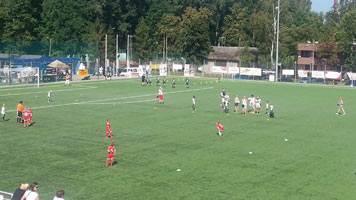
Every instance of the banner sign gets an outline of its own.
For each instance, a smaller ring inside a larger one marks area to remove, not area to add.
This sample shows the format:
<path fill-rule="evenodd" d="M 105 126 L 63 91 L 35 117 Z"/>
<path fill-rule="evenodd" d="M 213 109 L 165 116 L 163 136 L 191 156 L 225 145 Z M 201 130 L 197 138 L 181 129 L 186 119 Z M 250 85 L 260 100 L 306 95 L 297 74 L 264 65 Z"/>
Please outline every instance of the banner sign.
<path fill-rule="evenodd" d="M 231 74 L 239 74 L 239 68 L 237 67 L 229 67 L 228 69 L 228 73 Z"/>
<path fill-rule="evenodd" d="M 215 73 L 227 73 L 227 67 L 223 66 L 212 66 L 212 72 Z"/>
<path fill-rule="evenodd" d="M 78 76 L 81 77 L 88 77 L 88 69 L 83 69 L 85 70 L 79 70 L 78 72 Z"/>
<path fill-rule="evenodd" d="M 261 68 L 245 68 L 241 67 L 240 69 L 240 73 L 241 75 L 256 76 L 262 76 L 262 72 Z"/>
<path fill-rule="evenodd" d="M 284 69 L 282 71 L 282 75 L 284 75 L 289 76 L 287 75 L 292 76 L 294 75 L 294 70 L 290 70 Z"/>
<path fill-rule="evenodd" d="M 173 71 L 176 71 L 184 69 L 183 68 L 182 64 L 173 64 Z"/>
<path fill-rule="evenodd" d="M 356 73 L 348 72 L 347 71 L 347 76 L 348 76 L 350 80 L 356 80 Z"/>
<path fill-rule="evenodd" d="M 308 71 L 304 70 L 298 70 L 298 76 L 299 78 L 303 78 L 308 77 Z"/>
<path fill-rule="evenodd" d="M 57 75 L 57 68 L 47 68 L 43 70 L 43 75 L 49 76 L 53 76 Z"/>
<path fill-rule="evenodd" d="M 340 80 L 341 78 L 341 72 L 327 71 L 325 73 L 325 77 L 328 79 L 336 79 Z"/>
<path fill-rule="evenodd" d="M 320 78 L 324 79 L 325 77 L 324 71 L 312 71 L 312 78 Z"/>
<path fill-rule="evenodd" d="M 160 64 L 151 64 L 150 67 L 150 69 L 160 69 Z"/>
<path fill-rule="evenodd" d="M 167 76 L 167 64 L 160 64 L 160 76 Z"/>

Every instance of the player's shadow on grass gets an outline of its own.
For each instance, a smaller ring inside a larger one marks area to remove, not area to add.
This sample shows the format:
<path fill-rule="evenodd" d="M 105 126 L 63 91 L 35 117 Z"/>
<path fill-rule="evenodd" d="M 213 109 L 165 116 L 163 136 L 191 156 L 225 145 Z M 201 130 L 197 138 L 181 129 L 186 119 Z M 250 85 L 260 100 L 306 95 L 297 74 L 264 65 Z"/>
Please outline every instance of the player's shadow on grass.
<path fill-rule="evenodd" d="M 30 127 L 36 124 L 36 122 L 32 122 L 29 126 Z"/>
<path fill-rule="evenodd" d="M 3 120 L 0 120 L 2 122 L 6 122 L 10 120 L 11 119 L 7 119 Z"/>
<path fill-rule="evenodd" d="M 118 161 L 114 161 L 113 163 L 113 167 L 114 166 L 118 164 Z"/>

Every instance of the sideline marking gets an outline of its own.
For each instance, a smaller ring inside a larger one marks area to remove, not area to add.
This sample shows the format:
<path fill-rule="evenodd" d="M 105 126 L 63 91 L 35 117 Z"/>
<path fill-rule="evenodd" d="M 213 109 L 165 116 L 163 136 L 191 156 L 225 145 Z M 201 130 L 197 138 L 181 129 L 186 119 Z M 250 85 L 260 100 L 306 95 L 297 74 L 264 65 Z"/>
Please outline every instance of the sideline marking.
<path fill-rule="evenodd" d="M 150 94 L 131 96 L 125 97 L 121 97 L 109 99 L 96 100 L 81 102 L 68 103 L 64 104 L 52 105 L 35 107 L 31 107 L 31 109 L 35 110 L 36 109 L 48 108 L 64 106 L 87 104 L 101 102 L 116 100 L 125 99 L 136 98 L 140 97 L 157 96 L 156 92 L 155 94 Z M 167 94 L 171 94 L 182 93 L 187 92 L 204 90 L 213 89 L 213 87 L 208 87 L 204 88 L 194 89 L 178 91 L 164 93 Z M 16 112 L 16 110 L 9 110 L 6 112 Z M 112 102 L 109 104 L 113 104 Z"/>

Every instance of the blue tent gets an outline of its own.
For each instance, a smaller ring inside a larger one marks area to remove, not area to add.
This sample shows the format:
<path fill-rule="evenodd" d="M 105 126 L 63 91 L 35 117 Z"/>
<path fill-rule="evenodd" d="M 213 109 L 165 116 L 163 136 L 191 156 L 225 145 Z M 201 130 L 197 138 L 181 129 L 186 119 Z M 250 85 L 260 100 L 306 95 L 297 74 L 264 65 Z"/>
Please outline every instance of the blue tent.
<path fill-rule="evenodd" d="M 41 70 L 47 68 L 49 67 L 47 65 L 56 60 L 58 60 L 64 63 L 69 63 L 76 64 L 73 66 L 76 66 L 79 61 L 80 63 L 80 58 L 53 58 L 43 57 L 45 58 L 31 59 L 12 59 L 10 60 L 12 64 L 13 65 L 22 66 L 22 67 L 26 66 L 39 67 Z"/>

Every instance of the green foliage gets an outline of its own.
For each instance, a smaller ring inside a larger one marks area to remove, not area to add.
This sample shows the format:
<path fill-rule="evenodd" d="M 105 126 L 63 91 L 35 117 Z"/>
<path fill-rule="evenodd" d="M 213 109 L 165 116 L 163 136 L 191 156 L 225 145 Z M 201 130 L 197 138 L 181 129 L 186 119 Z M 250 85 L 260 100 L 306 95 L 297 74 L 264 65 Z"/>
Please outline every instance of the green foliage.
<path fill-rule="evenodd" d="M 42 12 L 43 25 L 41 30 L 41 34 L 44 38 L 46 37 L 50 38 L 54 41 L 62 42 L 65 41 L 82 41 L 87 33 L 88 35 L 88 27 L 89 23 L 85 18 L 85 11 L 89 11 L 85 7 L 88 6 L 84 0 L 73 1 L 69 0 L 58 1 L 56 0 L 47 0 L 43 2 L 43 14 Z"/>
<path fill-rule="evenodd" d="M 2 41 L 2 39 L 4 28 L 3 30 L 4 26 L 5 16 L 5 11 L 4 4 L 5 0 L 0 0 L 0 41 Z"/>
<path fill-rule="evenodd" d="M 135 36 L 135 41 L 133 45 L 135 50 L 136 50 L 138 59 L 139 59 L 145 63 L 148 63 L 152 57 L 153 56 L 154 42 L 149 33 L 150 29 L 145 20 L 146 19 L 141 18 L 138 25 L 136 29 Z"/>
<path fill-rule="evenodd" d="M 246 32 L 247 25 L 249 21 L 246 8 L 241 8 L 239 4 L 235 3 L 231 9 L 231 14 L 225 17 L 225 23 L 223 28 L 224 32 L 223 32 L 222 36 L 225 37 L 227 47 L 228 46 L 244 46 L 248 44 L 247 40 L 248 36 Z"/>
<path fill-rule="evenodd" d="M 212 50 L 211 45 L 209 34 L 209 28 L 212 21 L 211 20 L 212 13 L 209 9 L 205 8 L 199 8 L 198 10 L 193 8 L 187 8 L 182 18 L 181 25 L 182 33 L 179 39 L 179 44 L 181 48 L 182 52 L 181 52 L 185 59 L 190 63 L 201 64 L 208 55 Z"/>
<path fill-rule="evenodd" d="M 351 11 L 344 15 L 339 26 L 338 27 L 336 36 L 336 40 L 340 43 L 341 50 L 342 62 L 344 63 L 348 70 L 352 70 L 355 71 L 356 69 L 356 16 L 356 9 L 351 10 Z"/>
<path fill-rule="evenodd" d="M 39 21 L 35 17 L 35 15 L 38 10 L 32 7 L 30 0 L 5 0 L 4 5 L 4 10 L 5 14 L 4 19 L 3 36 L 3 40 L 12 41 L 33 41 L 38 38 L 38 34 L 37 29 L 39 25 Z"/>
<path fill-rule="evenodd" d="M 168 43 L 167 41 L 168 45 L 169 52 L 177 54 L 180 53 L 180 49 L 178 48 L 179 44 L 179 39 L 181 36 L 182 32 L 180 24 L 181 22 L 181 18 L 176 16 L 172 15 L 169 14 L 164 16 L 157 26 L 157 31 L 156 33 L 159 38 L 162 38 L 167 37 Z"/>
<path fill-rule="evenodd" d="M 239 55 L 241 63 L 241 67 L 252 67 L 251 64 L 252 62 L 253 64 L 256 58 L 256 56 L 250 52 L 248 46 L 245 46 L 242 51 L 240 57 Z"/>

